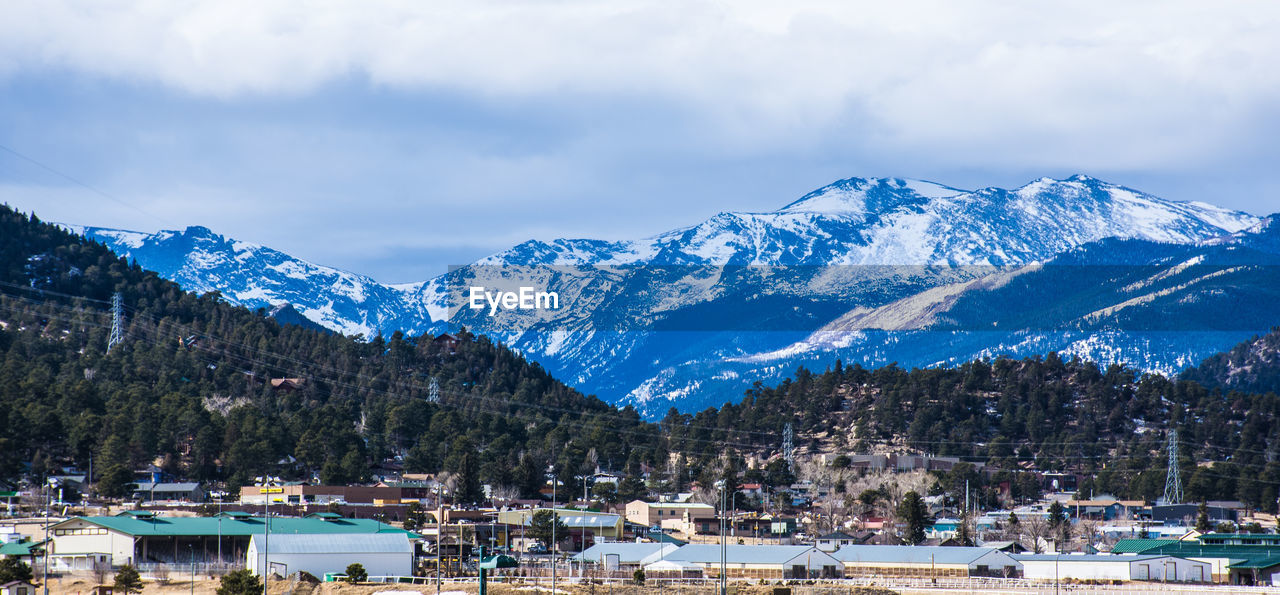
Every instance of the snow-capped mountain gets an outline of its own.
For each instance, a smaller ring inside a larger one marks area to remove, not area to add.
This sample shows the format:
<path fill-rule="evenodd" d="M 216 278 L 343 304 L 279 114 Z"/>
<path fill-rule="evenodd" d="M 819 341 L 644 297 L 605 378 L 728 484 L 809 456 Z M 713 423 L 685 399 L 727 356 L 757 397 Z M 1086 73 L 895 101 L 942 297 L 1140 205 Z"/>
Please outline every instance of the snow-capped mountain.
<path fill-rule="evenodd" d="M 791 372 L 796 362 L 817 362 L 856 342 L 868 363 L 901 352 L 899 330 L 934 324 L 936 315 L 916 313 L 904 299 L 933 304 L 934 313 L 952 310 L 963 295 L 1006 286 L 1035 266 L 1093 242 L 1110 238 L 1166 245 L 1197 245 L 1236 234 L 1250 238 L 1258 217 L 1201 203 L 1174 202 L 1081 175 L 1062 180 L 1041 179 L 1014 190 L 991 188 L 968 191 L 916 180 L 850 178 L 819 189 L 768 213 L 721 213 L 701 223 L 640 240 L 613 242 L 585 239 L 531 240 L 424 283 L 388 287 L 361 276 L 301 261 L 264 247 L 223 238 L 203 228 L 148 234 L 85 227 L 81 232 L 194 291 L 220 291 L 226 299 L 252 308 L 289 302 L 307 318 L 344 333 L 438 331 L 460 323 L 512 345 L 565 380 L 608 400 L 635 403 L 651 413 L 667 406 L 700 407 L 732 399 L 753 381 Z M 559 309 L 489 311 L 466 306 L 470 286 L 495 288 L 533 287 L 558 294 Z M 933 364 L 1004 344 L 970 340 L 961 345 L 938 344 L 909 359 Z M 817 331 L 826 332 L 827 344 L 813 339 Z"/>
<path fill-rule="evenodd" d="M 103 243 L 120 255 L 135 260 L 142 266 L 178 283 L 186 290 L 199 293 L 218 292 L 229 302 L 254 308 L 291 304 L 307 319 L 343 334 L 373 336 L 383 329 L 405 328 L 422 329 L 429 327 L 432 319 L 407 303 L 406 295 L 417 289 L 417 285 L 397 286 L 384 285 L 364 276 L 300 260 L 268 247 L 227 238 L 201 226 L 193 226 L 181 231 L 163 231 L 152 234 L 113 229 L 67 225 L 68 229 Z"/>

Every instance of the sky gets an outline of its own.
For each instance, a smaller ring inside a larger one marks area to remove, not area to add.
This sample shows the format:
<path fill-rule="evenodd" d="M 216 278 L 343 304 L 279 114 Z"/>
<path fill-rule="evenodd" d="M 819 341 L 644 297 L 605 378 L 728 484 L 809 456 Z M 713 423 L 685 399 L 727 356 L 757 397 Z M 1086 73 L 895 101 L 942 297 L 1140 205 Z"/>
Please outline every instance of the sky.
<path fill-rule="evenodd" d="M 6 4 L 0 23 L 0 200 L 48 221 L 149 231 L 196 225 L 390 283 L 419 281 L 528 239 L 646 237 L 726 211 L 769 211 L 834 180 L 855 176 L 920 178 L 962 188 L 1015 187 L 1040 177 L 1083 173 L 1176 200 L 1199 200 L 1263 215 L 1280 211 L 1280 67 L 1280 4 L 1272 2 L 1019 2 L 999 1 L 833 2 L 529 0 L 263 2 L 234 0 L 157 2 L 20 0 Z"/>

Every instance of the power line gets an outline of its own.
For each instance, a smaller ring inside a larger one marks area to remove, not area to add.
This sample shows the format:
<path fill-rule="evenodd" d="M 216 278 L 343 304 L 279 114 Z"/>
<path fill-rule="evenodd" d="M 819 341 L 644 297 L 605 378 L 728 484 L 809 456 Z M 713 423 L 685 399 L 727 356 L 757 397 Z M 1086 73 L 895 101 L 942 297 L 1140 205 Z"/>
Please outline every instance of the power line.
<path fill-rule="evenodd" d="M 109 200 L 148 216 L 165 225 L 172 225 L 160 217 L 135 205 L 93 186 L 78 179 L 17 150 L 0 143 L 0 149 L 61 178 Z"/>

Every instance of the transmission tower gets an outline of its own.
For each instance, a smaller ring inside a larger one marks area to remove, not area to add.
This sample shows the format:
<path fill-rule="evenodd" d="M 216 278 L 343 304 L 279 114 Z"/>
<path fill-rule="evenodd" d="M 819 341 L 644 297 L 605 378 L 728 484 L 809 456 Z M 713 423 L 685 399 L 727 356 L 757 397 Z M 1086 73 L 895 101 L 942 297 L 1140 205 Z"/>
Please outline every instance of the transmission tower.
<path fill-rule="evenodd" d="M 784 458 L 788 466 L 788 471 L 794 473 L 794 450 L 793 431 L 792 424 L 788 423 L 784 428 L 782 449 L 783 449 Z"/>
<path fill-rule="evenodd" d="M 1178 463 L 1178 448 L 1177 429 L 1169 431 L 1168 446 L 1168 466 L 1163 498 L 1164 504 L 1180 504 L 1183 499 L 1183 490 Z"/>
<path fill-rule="evenodd" d="M 124 313 L 122 295 L 118 292 L 113 294 L 111 311 L 112 313 L 112 324 L 107 349 L 108 353 L 115 346 L 123 341 Z"/>

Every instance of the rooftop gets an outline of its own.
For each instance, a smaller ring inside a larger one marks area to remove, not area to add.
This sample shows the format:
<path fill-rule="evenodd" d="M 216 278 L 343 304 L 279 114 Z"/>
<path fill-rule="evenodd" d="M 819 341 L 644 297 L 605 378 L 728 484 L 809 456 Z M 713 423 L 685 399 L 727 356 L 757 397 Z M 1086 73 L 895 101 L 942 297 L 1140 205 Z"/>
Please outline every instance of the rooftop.
<path fill-rule="evenodd" d="M 326 554 L 343 553 L 413 553 L 413 546 L 406 533 L 328 534 L 287 534 L 275 535 L 274 530 L 270 543 L 270 552 L 274 554 L 311 554 L 322 553 Z M 251 537 L 253 546 L 258 552 L 262 551 L 264 536 L 259 534 Z"/>
<path fill-rule="evenodd" d="M 968 564 L 984 556 L 999 551 L 994 548 L 988 547 L 920 546 L 882 545 L 850 545 L 841 548 L 831 555 L 842 562 L 890 562 L 952 564 Z"/>
<path fill-rule="evenodd" d="M 133 516 L 99 516 L 95 517 L 77 517 L 55 524 L 55 528 L 82 521 L 132 536 L 215 536 L 220 534 L 226 536 L 246 536 L 265 533 L 264 517 L 171 517 L 159 516 L 138 518 Z M 271 517 L 270 522 L 271 534 L 403 533 L 417 539 L 416 534 L 370 519 L 331 519 L 284 517 Z"/>

